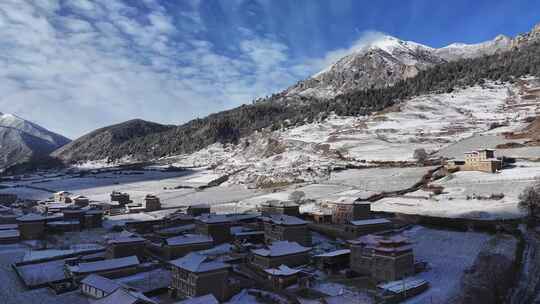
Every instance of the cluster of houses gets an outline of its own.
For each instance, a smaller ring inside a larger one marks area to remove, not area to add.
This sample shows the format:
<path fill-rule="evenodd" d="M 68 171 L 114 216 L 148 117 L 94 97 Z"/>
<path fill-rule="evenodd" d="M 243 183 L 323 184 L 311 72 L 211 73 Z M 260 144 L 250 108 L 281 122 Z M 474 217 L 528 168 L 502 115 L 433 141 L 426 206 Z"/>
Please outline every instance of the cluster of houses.
<path fill-rule="evenodd" d="M 160 303 L 156 295 L 181 303 L 203 300 L 207 303 L 220 303 L 245 290 L 256 288 L 282 293 L 291 289 L 309 289 L 317 280 L 319 270 L 329 275 L 365 276 L 383 289 L 388 284 L 413 275 L 417 272 L 412 243 L 393 229 L 394 225 L 389 219 L 373 217 L 368 196 L 357 200 L 341 199 L 326 202 L 325 206 L 331 210 L 330 218 L 317 218 L 314 213 L 300 214 L 299 205 L 292 202 L 270 202 L 263 204 L 258 213 L 214 214 L 208 204 L 192 205 L 183 210 L 174 210 L 159 218 L 125 221 L 122 231 L 109 231 L 104 234 L 103 241 L 95 246 L 53 257 L 16 263 L 13 267 L 28 289 L 47 286 L 59 293 L 76 289 L 96 303 L 133 304 Z M 127 193 L 112 192 L 110 204 L 96 204 L 83 196 L 73 196 L 65 191 L 54 194 L 54 201 L 40 203 L 35 208 L 36 212 L 15 216 L 14 222 L 0 225 L 0 236 L 26 240 L 43 238 L 45 234 L 60 231 L 77 231 L 81 229 L 102 227 L 103 216 L 115 216 L 111 209 L 124 207 L 124 213 L 138 212 L 139 207 L 152 211 L 162 209 L 159 197 L 147 195 L 140 207 L 135 205 Z M 343 239 L 348 240 L 334 250 L 322 252 L 313 245 L 312 225 L 325 225 L 341 227 Z M 427 287 L 427 282 L 422 282 L 407 288 L 407 293 L 412 294 Z M 42 278 L 31 273 L 37 269 L 51 269 Z M 394 295 L 402 294 L 403 288 L 397 290 L 394 285 Z M 132 284 L 137 278 L 147 278 L 137 284 Z"/>

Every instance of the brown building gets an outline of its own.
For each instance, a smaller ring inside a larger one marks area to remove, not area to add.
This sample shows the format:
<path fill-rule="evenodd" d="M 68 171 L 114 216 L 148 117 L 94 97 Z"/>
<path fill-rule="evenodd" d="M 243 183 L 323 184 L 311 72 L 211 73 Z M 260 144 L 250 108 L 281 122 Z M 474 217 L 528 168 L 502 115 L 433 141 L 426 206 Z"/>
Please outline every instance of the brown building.
<path fill-rule="evenodd" d="M 113 239 L 107 241 L 106 256 L 109 259 L 115 258 L 119 258 L 131 256 L 135 256 L 142 257 L 144 254 L 146 246 L 146 239 L 139 237 L 133 236 L 131 237 L 120 237 Z"/>
<path fill-rule="evenodd" d="M 172 269 L 172 282 L 170 288 L 172 296 L 190 298 L 211 294 L 218 300 L 223 301 L 228 298 L 228 282 L 230 265 L 217 261 L 212 261 L 206 256 L 201 255 L 197 253 L 191 253 L 179 259 L 171 261 Z"/>
<path fill-rule="evenodd" d="M 274 214 L 265 217 L 261 217 L 264 223 L 265 243 L 271 243 L 277 241 L 287 241 L 296 242 L 304 246 L 311 246 L 311 235 L 306 221 L 293 216 Z"/>
<path fill-rule="evenodd" d="M 251 264 L 261 269 L 277 268 L 282 265 L 285 265 L 289 267 L 295 267 L 307 264 L 309 261 L 309 252 L 311 251 L 311 247 L 305 247 L 295 242 L 283 241 L 278 241 L 268 245 L 266 248 L 251 250 L 252 256 Z"/>
<path fill-rule="evenodd" d="M 149 245 L 149 249 L 163 258 L 169 260 L 176 259 L 182 257 L 191 252 L 203 250 L 207 249 L 212 248 L 213 244 L 213 239 L 209 236 L 197 234 L 187 234 L 169 238 L 165 240 L 160 244 L 153 243 Z"/>
<path fill-rule="evenodd" d="M 113 191 L 110 196 L 111 203 L 112 202 L 116 202 L 122 206 L 128 204 L 132 202 L 130 199 L 130 195 L 128 193 L 124 193 L 116 191 Z"/>
<path fill-rule="evenodd" d="M 77 281 L 81 280 L 91 274 L 98 274 L 107 277 L 119 277 L 131 275 L 137 272 L 137 267 L 140 263 L 136 255 L 127 257 L 88 262 L 81 263 L 74 265 L 65 265 L 65 270 L 68 276 Z"/>
<path fill-rule="evenodd" d="M 187 208 L 187 214 L 193 217 L 197 217 L 202 215 L 205 214 L 209 214 L 211 211 L 210 205 L 206 204 L 199 204 L 195 205 L 192 205 Z"/>
<path fill-rule="evenodd" d="M 161 210 L 161 203 L 159 197 L 152 195 L 148 194 L 150 195 L 146 195 L 145 200 L 145 208 L 147 212 Z"/>
<path fill-rule="evenodd" d="M 331 202 L 327 201 L 326 204 L 331 208 L 332 212 L 332 223 L 337 224 L 344 224 L 353 221 L 365 219 L 369 218 L 371 214 L 371 204 L 368 202 L 362 202 L 356 201 L 356 198 L 348 197 L 343 197 L 338 199 Z"/>
<path fill-rule="evenodd" d="M 472 171 L 478 171 L 490 173 L 494 173 L 502 169 L 503 164 L 502 160 L 495 158 L 495 150 L 489 149 L 483 149 L 481 150 L 472 151 L 464 153 L 465 159 L 463 160 L 451 160 L 447 162 L 446 168 L 449 170 Z"/>
<path fill-rule="evenodd" d="M 392 228 L 392 222 L 387 219 L 381 218 L 372 218 L 374 219 L 369 219 L 352 221 L 345 225 L 344 236 L 349 239 L 354 239 L 367 234 L 374 233 L 390 229 Z"/>
<path fill-rule="evenodd" d="M 300 216 L 299 205 L 293 202 L 289 201 L 280 201 L 274 200 L 276 201 L 268 201 L 262 204 L 259 208 L 263 216 L 267 216 L 275 214 L 282 215 L 287 215 L 296 217 Z"/>
<path fill-rule="evenodd" d="M 196 227 L 196 231 L 201 234 L 209 236 L 214 240 L 214 244 L 218 245 L 219 244 L 230 242 L 232 238 L 230 231 L 231 224 L 231 219 L 225 215 L 208 214 L 204 214 L 196 218 L 195 223 Z"/>
<path fill-rule="evenodd" d="M 264 270 L 267 275 L 268 280 L 270 281 L 273 288 L 277 290 L 281 290 L 286 288 L 297 283 L 300 271 L 300 270 L 289 267 L 285 265 L 281 265 L 280 267 L 274 268 Z"/>
<path fill-rule="evenodd" d="M 342 250 L 337 250 L 320 254 L 314 256 L 315 263 L 320 270 L 326 271 L 330 273 L 341 270 L 345 268 L 349 267 L 350 261 L 350 255 L 351 249 L 340 249 Z"/>
<path fill-rule="evenodd" d="M 17 218 L 17 221 L 21 237 L 21 238 L 26 240 L 37 239 L 43 238 L 45 234 L 46 222 L 46 217 L 36 214 L 27 214 Z"/>
<path fill-rule="evenodd" d="M 78 195 L 74 197 L 73 196 L 72 201 L 76 206 L 81 207 L 85 207 L 89 205 L 90 201 L 86 196 L 80 195 Z"/>
<path fill-rule="evenodd" d="M 364 275 L 368 275 L 377 282 L 399 280 L 414 274 L 414 257 L 412 247 L 408 239 L 399 235 L 391 236 L 366 235 L 356 240 L 350 241 L 351 249 L 350 264 L 352 269 L 357 272 Z"/>
<path fill-rule="evenodd" d="M 4 193 L 0 193 L 0 205 L 6 205 L 8 206 L 15 203 L 17 201 L 18 197 L 16 194 Z"/>
<path fill-rule="evenodd" d="M 105 213 L 101 210 L 93 209 L 87 211 L 84 216 L 84 227 L 88 229 L 94 228 L 98 228 L 102 227 L 103 213 Z"/>

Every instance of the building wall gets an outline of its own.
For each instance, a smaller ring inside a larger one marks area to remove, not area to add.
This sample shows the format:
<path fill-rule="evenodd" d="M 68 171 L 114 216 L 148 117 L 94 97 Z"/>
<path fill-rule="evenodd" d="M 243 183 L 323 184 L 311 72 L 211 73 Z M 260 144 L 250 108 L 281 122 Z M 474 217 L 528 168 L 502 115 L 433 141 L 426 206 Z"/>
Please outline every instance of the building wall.
<path fill-rule="evenodd" d="M 171 285 L 171 289 L 175 291 L 179 297 L 193 297 L 202 296 L 208 294 L 213 294 L 218 300 L 222 301 L 226 300 L 227 294 L 228 269 L 223 269 L 205 273 L 193 273 L 177 267 L 173 267 L 172 271 L 173 275 Z"/>
<path fill-rule="evenodd" d="M 299 210 L 299 206 L 263 206 L 265 205 L 261 206 L 261 212 L 263 216 L 267 216 L 273 214 L 280 214 L 298 217 L 300 214 Z"/>
<path fill-rule="evenodd" d="M 384 282 L 391 281 L 400 280 L 406 277 L 414 274 L 414 258 L 412 252 L 407 253 L 395 256 L 391 256 L 375 254 L 373 256 L 373 263 L 372 276 L 377 282 L 386 281 Z"/>
<path fill-rule="evenodd" d="M 81 291 L 84 295 L 97 299 L 101 298 L 107 295 L 105 292 L 92 286 L 86 285 L 87 284 L 82 284 L 81 287 Z"/>
<path fill-rule="evenodd" d="M 258 255 L 254 255 L 252 260 L 252 264 L 258 267 L 263 269 L 272 268 L 276 268 L 282 265 L 286 265 L 290 267 L 295 267 L 309 263 L 309 256 L 308 252 L 304 252 L 306 253 L 301 253 L 290 255 L 275 257 L 262 256 Z"/>
<path fill-rule="evenodd" d="M 358 245 L 351 245 L 350 264 L 351 269 L 360 274 L 365 275 L 371 275 L 372 267 L 372 263 L 373 249 L 367 249 L 362 246 Z"/>
<path fill-rule="evenodd" d="M 350 224 L 345 226 L 345 237 L 349 239 L 352 239 L 357 238 L 361 236 L 369 234 L 386 230 L 390 228 L 391 228 L 391 223 L 384 223 L 380 224 L 377 224 L 357 226 L 353 225 Z"/>
<path fill-rule="evenodd" d="M 223 223 L 209 224 L 198 221 L 196 223 L 196 231 L 201 234 L 207 235 L 212 237 L 214 241 L 214 244 L 221 244 L 229 242 L 233 239 L 230 233 L 230 223 Z"/>
<path fill-rule="evenodd" d="M 45 221 L 39 221 L 35 222 L 18 222 L 20 234 L 22 239 L 28 240 L 37 239 L 41 239 L 45 234 Z"/>
<path fill-rule="evenodd" d="M 145 242 L 134 242 L 132 243 L 110 244 L 109 243 L 106 249 L 106 257 L 107 259 L 127 257 L 137 255 L 140 259 L 144 254 L 146 245 Z"/>
<path fill-rule="evenodd" d="M 303 246 L 307 247 L 311 246 L 311 234 L 307 225 L 308 224 L 302 225 L 289 226 L 283 225 L 277 225 L 270 222 L 264 222 L 265 240 L 266 243 L 270 243 L 276 241 L 287 241 L 296 242 Z"/>

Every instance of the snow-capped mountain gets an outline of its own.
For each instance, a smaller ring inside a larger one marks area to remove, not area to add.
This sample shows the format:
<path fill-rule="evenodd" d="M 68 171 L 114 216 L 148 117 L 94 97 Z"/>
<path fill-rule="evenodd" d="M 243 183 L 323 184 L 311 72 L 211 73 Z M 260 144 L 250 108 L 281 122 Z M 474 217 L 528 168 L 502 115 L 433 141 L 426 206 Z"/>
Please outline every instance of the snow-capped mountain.
<path fill-rule="evenodd" d="M 329 67 L 307 79 L 300 82 L 286 91 L 287 96 L 301 95 L 306 97 L 331 98 L 354 90 L 390 86 L 403 79 L 415 76 L 421 70 L 446 61 L 435 54 L 433 48 L 410 41 L 405 41 L 386 35 L 354 51 L 350 54 L 340 59 Z"/>
<path fill-rule="evenodd" d="M 498 35 L 495 39 L 481 43 L 475 44 L 454 43 L 444 47 L 434 50 L 434 54 L 443 59 L 450 61 L 466 58 L 472 58 L 485 55 L 491 55 L 497 52 L 506 51 L 511 48 L 513 43 L 513 39 L 509 37 L 502 35 Z"/>
<path fill-rule="evenodd" d="M 38 125 L 11 114 L 6 114 L 0 113 L 0 169 L 16 164 L 34 157 L 38 157 L 45 156 L 60 147 L 70 142 L 69 139 L 53 132 L 49 131 Z"/>

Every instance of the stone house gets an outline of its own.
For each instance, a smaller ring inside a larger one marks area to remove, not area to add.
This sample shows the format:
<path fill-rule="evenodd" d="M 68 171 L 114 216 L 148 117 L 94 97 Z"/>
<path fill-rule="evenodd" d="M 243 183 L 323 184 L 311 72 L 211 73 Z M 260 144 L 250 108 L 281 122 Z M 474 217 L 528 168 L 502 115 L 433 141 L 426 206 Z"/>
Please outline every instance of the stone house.
<path fill-rule="evenodd" d="M 176 259 L 184 256 L 191 252 L 203 250 L 208 249 L 213 247 L 213 240 L 210 236 L 198 234 L 187 234 L 178 236 L 165 239 L 161 244 L 151 243 L 149 246 L 149 250 L 157 254 L 163 258 L 169 260 Z"/>
<path fill-rule="evenodd" d="M 129 237 L 120 237 L 108 240 L 107 243 L 105 256 L 110 259 L 115 258 L 119 258 L 131 256 L 138 256 L 139 258 L 144 256 L 147 240 L 143 238 L 135 236 Z"/>
<path fill-rule="evenodd" d="M 367 235 L 355 240 L 349 241 L 351 249 L 350 262 L 351 269 L 360 274 L 370 276 L 375 282 L 382 282 L 399 280 L 414 274 L 414 258 L 412 246 L 408 239 L 400 235 L 389 236 Z"/>
<path fill-rule="evenodd" d="M 312 248 L 310 247 L 305 247 L 295 242 L 283 241 L 276 241 L 264 248 L 251 250 L 252 256 L 250 263 L 254 266 L 263 269 L 277 268 L 282 265 L 285 265 L 289 267 L 295 267 L 307 264 L 309 261 L 309 253 Z"/>
<path fill-rule="evenodd" d="M 89 205 L 90 201 L 86 196 L 80 195 L 78 195 L 72 198 L 72 203 L 79 207 L 85 207 Z"/>
<path fill-rule="evenodd" d="M 272 288 L 277 290 L 281 290 L 286 288 L 297 283 L 300 270 L 298 269 L 291 268 L 285 265 L 282 265 L 276 268 L 265 269 L 264 271 L 267 275 L 267 279 L 271 282 Z"/>
<path fill-rule="evenodd" d="M 355 199 L 357 198 L 349 197 L 343 197 L 338 199 L 331 202 L 325 203 L 332 209 L 332 224 L 344 224 L 352 221 L 364 219 L 368 219 L 371 214 L 371 204 L 368 202 L 360 202 Z"/>
<path fill-rule="evenodd" d="M 195 253 L 190 253 L 184 257 L 171 261 L 172 271 L 172 280 L 170 288 L 171 294 L 176 297 L 191 298 L 211 294 L 220 301 L 226 300 L 229 295 L 228 288 L 229 270 L 231 266 L 219 261 L 212 261 L 209 257 Z"/>
<path fill-rule="evenodd" d="M 146 195 L 145 200 L 145 210 L 148 212 L 154 211 L 161 210 L 161 203 L 159 198 L 158 196 L 149 194 L 150 195 Z"/>
<path fill-rule="evenodd" d="M 196 205 L 192 205 L 187 208 L 186 213 L 191 216 L 193 217 L 197 217 L 202 215 L 205 214 L 209 214 L 211 211 L 210 205 L 206 204 L 198 204 Z"/>
<path fill-rule="evenodd" d="M 46 222 L 46 217 L 36 214 L 31 213 L 17 218 L 17 222 L 19 229 L 21 238 L 27 240 L 38 239 L 42 238 L 45 234 Z"/>
<path fill-rule="evenodd" d="M 341 249 L 316 255 L 313 257 L 318 269 L 331 273 L 348 267 L 350 263 L 350 255 L 351 249 Z"/>
<path fill-rule="evenodd" d="M 386 230 L 392 228 L 392 223 L 390 220 L 383 218 L 371 218 L 373 219 L 368 219 L 352 221 L 345 225 L 344 230 L 344 237 L 348 239 L 354 239 L 367 234 L 374 233 Z"/>
<path fill-rule="evenodd" d="M 78 281 L 91 274 L 97 274 L 108 277 L 119 277 L 131 275 L 137 272 L 137 266 L 140 265 L 139 259 L 135 256 L 130 256 L 128 257 L 102 260 L 90 262 L 85 262 L 74 265 L 65 264 L 65 271 L 68 277 L 71 277 L 73 280 Z"/>
<path fill-rule="evenodd" d="M 296 242 L 304 246 L 311 246 L 311 234 L 308 227 L 308 222 L 293 216 L 274 214 L 270 215 L 265 217 L 261 217 L 264 223 L 264 228 L 265 242 L 268 244 L 278 241 L 285 241 Z"/>
<path fill-rule="evenodd" d="M 15 203 L 17 201 L 18 197 L 16 194 L 4 193 L 0 193 L 0 205 L 6 205 L 8 206 Z"/>
<path fill-rule="evenodd" d="M 459 170 L 462 171 L 478 171 L 490 173 L 494 173 L 502 169 L 503 164 L 503 160 L 495 158 L 495 150 L 489 149 L 483 149 L 467 152 L 465 152 L 464 156 L 464 160 L 449 160 L 446 165 L 446 168 L 451 171 Z"/>
<path fill-rule="evenodd" d="M 196 231 L 201 234 L 209 236 L 213 239 L 216 245 L 229 242 L 232 240 L 232 236 L 230 230 L 232 223 L 230 218 L 225 215 L 207 214 L 203 214 L 195 219 Z"/>
<path fill-rule="evenodd" d="M 110 196 L 110 201 L 112 202 L 116 202 L 120 205 L 122 206 L 128 204 L 132 202 L 130 199 L 130 195 L 128 193 L 124 193 L 116 191 L 113 191 Z"/>
<path fill-rule="evenodd" d="M 267 216 L 275 214 L 278 214 L 298 217 L 300 215 L 299 208 L 299 204 L 289 201 L 283 201 L 271 200 L 273 201 L 268 201 L 262 204 L 259 208 L 263 216 Z"/>
<path fill-rule="evenodd" d="M 81 290 L 82 294 L 92 298 L 97 299 L 102 298 L 112 293 L 118 289 L 122 286 L 120 284 L 114 281 L 99 275 L 91 274 L 84 278 L 80 283 Z"/>

